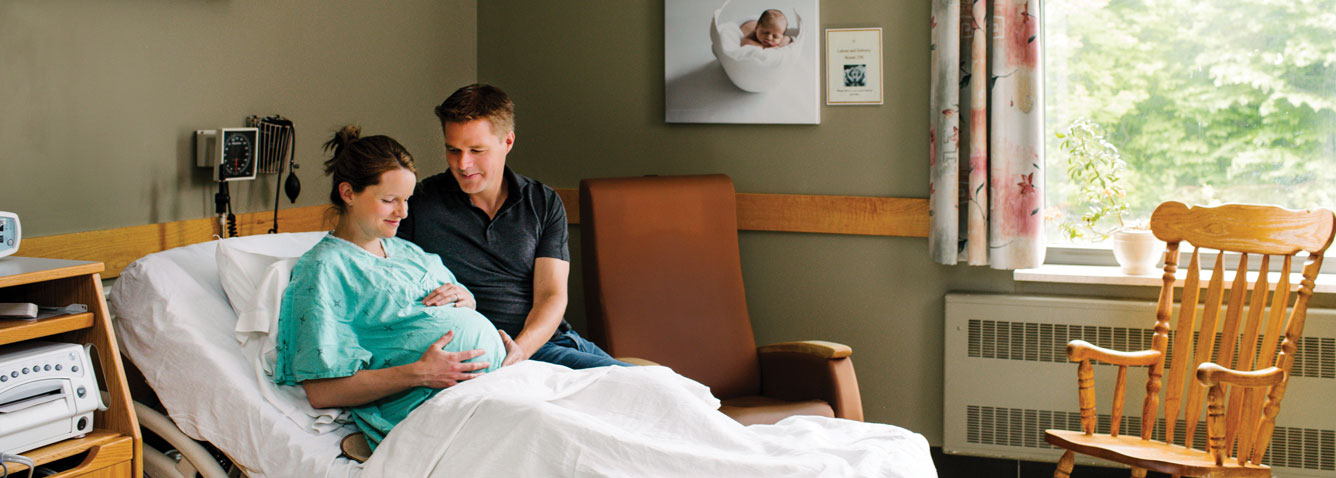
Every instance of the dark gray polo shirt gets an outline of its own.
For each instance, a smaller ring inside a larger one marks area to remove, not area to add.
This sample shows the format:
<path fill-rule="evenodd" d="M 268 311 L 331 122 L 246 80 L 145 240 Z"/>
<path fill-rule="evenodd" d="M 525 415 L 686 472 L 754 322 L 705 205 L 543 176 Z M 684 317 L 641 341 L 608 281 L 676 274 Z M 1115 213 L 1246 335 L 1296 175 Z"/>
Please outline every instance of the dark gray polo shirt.
<path fill-rule="evenodd" d="M 506 166 L 503 179 L 508 187 L 507 197 L 493 219 L 473 204 L 449 171 L 428 178 L 420 182 L 409 201 L 408 217 L 401 222 L 397 235 L 418 245 L 427 252 L 438 254 L 447 268 L 474 294 L 479 312 L 513 337 L 518 336 L 533 305 L 534 260 L 539 257 L 549 257 L 569 261 L 567 221 L 564 206 L 555 191 L 539 182 L 517 174 Z M 557 332 L 569 331 L 570 325 L 563 319 Z"/>

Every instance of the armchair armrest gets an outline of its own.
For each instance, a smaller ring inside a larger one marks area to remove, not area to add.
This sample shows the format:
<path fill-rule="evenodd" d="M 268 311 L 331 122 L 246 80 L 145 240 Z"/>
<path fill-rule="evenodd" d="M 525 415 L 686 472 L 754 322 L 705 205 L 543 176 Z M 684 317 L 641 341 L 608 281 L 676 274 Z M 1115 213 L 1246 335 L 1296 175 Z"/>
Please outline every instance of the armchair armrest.
<path fill-rule="evenodd" d="M 835 359 L 848 357 L 852 353 L 852 349 L 847 345 L 825 341 L 809 340 L 811 341 L 798 341 L 784 342 L 758 347 L 758 352 L 762 354 L 783 352 L 804 354 L 827 359 Z"/>
<path fill-rule="evenodd" d="M 633 365 L 640 366 L 656 366 L 661 364 L 650 360 L 637 357 L 617 357 L 616 359 Z"/>
<path fill-rule="evenodd" d="M 861 397 L 851 358 L 852 349 L 846 345 L 823 341 L 794 341 L 757 347 L 761 374 L 761 393 L 765 396 L 793 401 L 819 399 L 825 401 L 832 407 L 835 417 L 861 421 L 863 417 Z"/>
<path fill-rule="evenodd" d="M 1116 365 L 1129 366 L 1150 366 L 1160 359 L 1161 352 L 1153 350 L 1145 350 L 1133 352 L 1125 352 L 1099 347 L 1082 340 L 1074 340 L 1068 343 L 1066 350 L 1068 359 L 1075 362 L 1092 359 Z"/>

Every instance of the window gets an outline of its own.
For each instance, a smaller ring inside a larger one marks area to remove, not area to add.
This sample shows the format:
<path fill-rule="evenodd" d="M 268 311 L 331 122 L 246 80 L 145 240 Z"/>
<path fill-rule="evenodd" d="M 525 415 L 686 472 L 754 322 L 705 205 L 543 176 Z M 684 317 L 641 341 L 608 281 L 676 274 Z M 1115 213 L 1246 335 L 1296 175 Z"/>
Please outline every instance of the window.
<path fill-rule="evenodd" d="M 1125 183 L 1131 218 L 1145 221 L 1157 203 L 1176 199 L 1193 205 L 1238 202 L 1275 204 L 1291 208 L 1336 207 L 1336 40 L 1336 0 L 1057 0 L 1044 5 L 1046 173 L 1048 215 L 1047 236 L 1051 246 L 1069 242 L 1056 224 L 1079 217 L 1084 209 L 1066 175 L 1066 156 L 1056 135 L 1078 118 L 1088 118 L 1101 128 L 1104 138 L 1117 147 L 1126 166 Z"/>

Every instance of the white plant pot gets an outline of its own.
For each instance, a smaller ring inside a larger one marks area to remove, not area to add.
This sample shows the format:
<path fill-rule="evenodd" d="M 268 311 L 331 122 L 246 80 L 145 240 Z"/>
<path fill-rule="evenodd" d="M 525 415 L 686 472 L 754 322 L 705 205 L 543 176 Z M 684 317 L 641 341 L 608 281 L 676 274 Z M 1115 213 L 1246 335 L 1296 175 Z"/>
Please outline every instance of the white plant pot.
<path fill-rule="evenodd" d="M 1156 270 L 1164 251 L 1165 243 L 1154 236 L 1150 230 L 1129 230 L 1125 229 L 1113 232 L 1113 250 L 1116 260 L 1120 264 L 1122 272 L 1129 275 L 1144 275 L 1153 274 Z"/>

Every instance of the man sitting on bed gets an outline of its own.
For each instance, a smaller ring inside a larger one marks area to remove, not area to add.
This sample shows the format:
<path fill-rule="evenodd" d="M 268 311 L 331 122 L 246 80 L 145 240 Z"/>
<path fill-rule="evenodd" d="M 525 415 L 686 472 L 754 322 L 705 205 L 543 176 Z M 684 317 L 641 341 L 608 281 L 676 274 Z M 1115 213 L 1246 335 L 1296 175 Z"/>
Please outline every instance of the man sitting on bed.
<path fill-rule="evenodd" d="M 444 133 L 448 171 L 421 181 L 409 203 L 408 215 L 398 230 L 398 236 L 419 245 L 424 251 L 436 254 L 470 291 L 452 291 L 439 298 L 449 302 L 468 300 L 471 291 L 478 311 L 490 319 L 495 326 L 511 335 L 520 350 L 507 354 L 505 366 L 528 358 L 578 369 L 623 364 L 573 331 L 563 316 L 566 307 L 569 266 L 568 237 L 565 209 L 560 198 L 550 187 L 512 171 L 504 162 L 515 141 L 513 103 L 503 91 L 491 85 L 475 84 L 458 89 L 435 109 Z"/>

